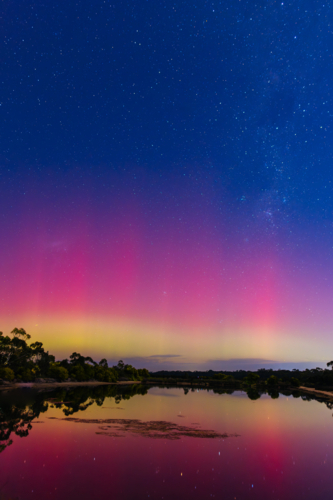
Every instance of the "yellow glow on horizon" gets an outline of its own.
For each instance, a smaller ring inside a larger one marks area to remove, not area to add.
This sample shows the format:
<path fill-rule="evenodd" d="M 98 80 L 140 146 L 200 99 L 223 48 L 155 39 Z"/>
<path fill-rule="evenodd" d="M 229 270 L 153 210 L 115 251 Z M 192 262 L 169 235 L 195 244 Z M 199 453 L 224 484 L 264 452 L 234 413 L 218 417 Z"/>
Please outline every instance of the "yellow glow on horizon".
<path fill-rule="evenodd" d="M 174 354 L 182 356 L 182 362 L 194 362 L 201 363 L 208 360 L 218 359 L 222 360 L 255 358 L 275 361 L 294 362 L 310 361 L 327 362 L 327 352 L 333 352 L 333 339 L 329 341 L 329 345 L 316 342 L 310 335 L 304 335 L 304 331 L 298 334 L 294 330 L 292 336 L 286 331 L 277 331 L 272 328 L 248 328 L 237 325 L 203 329 L 202 327 L 198 328 L 173 327 L 165 324 L 119 317 L 88 316 L 79 318 L 73 315 L 51 317 L 51 316 L 32 315 L 14 319 L 11 317 L 3 318 L 2 327 L 5 334 L 9 333 L 15 326 L 24 328 L 32 337 L 31 341 L 42 341 L 45 349 L 59 357 L 68 357 L 74 350 L 97 359 L 104 357 L 109 358 L 146 357 L 155 355 Z"/>

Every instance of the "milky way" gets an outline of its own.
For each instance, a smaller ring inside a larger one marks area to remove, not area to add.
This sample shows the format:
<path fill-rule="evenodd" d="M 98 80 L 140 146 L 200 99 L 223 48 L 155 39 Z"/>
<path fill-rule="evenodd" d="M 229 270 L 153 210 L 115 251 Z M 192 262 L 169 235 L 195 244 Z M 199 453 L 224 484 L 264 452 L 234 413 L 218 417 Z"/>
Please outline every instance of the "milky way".
<path fill-rule="evenodd" d="M 331 124 L 333 113 L 331 56 L 333 48 L 330 5 L 319 2 L 188 2 L 82 2 L 75 4 L 57 0 L 51 6 L 39 1 L 17 7 L 6 0 L 3 6 L 2 29 L 5 42 L 1 57 L 0 146 L 1 218 L 1 329 L 5 332 L 21 326 L 59 356 L 67 356 L 75 349 L 87 355 L 134 360 L 137 364 L 191 367 L 235 358 L 324 365 L 333 342 L 331 334 L 332 314 L 332 137 Z"/>

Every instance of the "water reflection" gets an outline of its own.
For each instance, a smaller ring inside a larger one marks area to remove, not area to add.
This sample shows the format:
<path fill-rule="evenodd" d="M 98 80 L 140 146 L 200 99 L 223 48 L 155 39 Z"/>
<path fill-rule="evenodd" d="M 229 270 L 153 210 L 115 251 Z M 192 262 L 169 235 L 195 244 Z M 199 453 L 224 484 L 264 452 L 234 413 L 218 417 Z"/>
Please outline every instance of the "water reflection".
<path fill-rule="evenodd" d="M 98 424 L 97 434 L 113 437 L 124 437 L 128 434 L 135 435 L 157 439 L 157 438 L 174 440 L 183 437 L 218 438 L 224 438 L 237 436 L 237 434 L 227 434 L 199 428 L 194 425 L 184 426 L 162 420 L 158 421 L 143 421 L 136 419 L 85 419 L 72 416 L 80 412 L 84 412 L 94 404 L 100 407 L 104 405 L 106 398 L 113 399 L 116 406 L 102 407 L 106 409 L 124 410 L 118 405 L 123 401 L 128 400 L 136 396 L 145 396 L 148 392 L 148 387 L 136 384 L 121 387 L 113 385 L 92 387 L 59 388 L 46 392 L 40 392 L 33 390 L 20 391 L 14 390 L 0 393 L 0 453 L 13 443 L 13 436 L 27 437 L 32 428 L 32 424 L 42 423 L 37 419 L 50 408 L 61 409 L 65 417 L 56 419 L 75 423 Z M 330 411 L 333 407 L 333 402 L 325 398 L 295 390 L 280 392 L 285 396 L 290 396 L 306 402 L 315 400 L 326 405 Z M 273 399 L 279 398 L 280 393 L 275 388 L 260 392 L 254 387 L 249 387 L 246 394 L 249 399 L 255 401 L 259 399 L 263 394 L 267 394 Z M 232 395 L 235 391 L 231 389 L 215 388 L 210 388 L 200 390 L 220 395 L 225 394 Z M 186 396 L 190 391 L 195 393 L 196 389 L 184 387 L 182 392 Z"/>
<path fill-rule="evenodd" d="M 67 390 L 65 389 L 56 389 L 49 392 L 39 392 L 32 390 L 23 390 L 25 391 L 14 390 L 0 393 L 0 453 L 13 443 L 12 437 L 15 435 L 19 437 L 27 437 L 32 428 L 32 423 L 36 424 L 41 413 L 44 413 L 51 407 L 61 408 L 64 414 L 68 416 L 84 411 L 95 403 L 99 406 L 102 406 L 106 398 L 114 398 L 115 404 L 119 404 L 123 400 L 128 400 L 137 395 L 143 395 L 147 394 L 147 388 L 141 385 L 126 386 L 120 390 L 117 386 L 111 386 L 83 387 L 79 387 Z"/>
<path fill-rule="evenodd" d="M 37 394 L 32 398 L 27 399 L 26 397 L 14 397 L 18 394 L 10 394 L 8 395 L 2 395 L 0 409 L 0 453 L 13 443 L 12 439 L 12 435 L 16 435 L 20 437 L 27 437 L 32 427 L 32 422 L 37 423 L 37 418 L 48 409 L 48 405 L 45 400 L 45 396 L 41 394 Z"/>
<path fill-rule="evenodd" d="M 119 404 L 123 400 L 128 400 L 137 395 L 143 395 L 147 394 L 148 390 L 147 386 L 136 384 L 121 387 L 113 385 L 90 387 L 77 387 L 69 390 L 63 389 L 59 389 L 53 392 L 47 399 L 50 404 L 56 407 L 61 407 L 65 415 L 68 416 L 72 415 L 80 411 L 85 411 L 87 408 L 95 403 L 99 406 L 103 406 L 104 402 L 106 398 L 114 398 L 115 404 Z"/>
<path fill-rule="evenodd" d="M 2 452 L 0 456 L 0 497 L 23 500 L 43 500 L 50 497 L 55 500 L 90 499 L 95 497 L 137 500 L 183 498 L 198 500 L 210 498 L 265 500 L 269 498 L 313 500 L 313 498 L 330 499 L 333 486 L 331 474 L 333 459 L 329 444 L 333 439 L 333 428 L 331 414 L 331 402 L 300 391 L 267 392 L 248 386 L 246 392 L 216 389 L 162 388 L 134 385 L 125 387 L 105 386 L 38 392 L 32 389 L 0 392 L 0 421 Z"/>

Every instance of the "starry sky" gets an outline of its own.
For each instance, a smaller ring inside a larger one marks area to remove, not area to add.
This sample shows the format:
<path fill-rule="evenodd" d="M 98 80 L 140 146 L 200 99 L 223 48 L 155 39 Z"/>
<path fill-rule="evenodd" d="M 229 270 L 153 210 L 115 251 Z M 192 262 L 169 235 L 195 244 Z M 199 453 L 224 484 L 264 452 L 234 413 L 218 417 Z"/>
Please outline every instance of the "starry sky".
<path fill-rule="evenodd" d="M 3 0 L 1 12 L 2 49 L 0 55 L 0 225 L 1 329 L 4 333 L 21 326 L 59 358 L 67 357 L 74 351 L 100 359 L 117 360 L 121 358 L 139 367 L 177 369 L 324 366 L 333 355 L 333 201 L 332 197 L 333 115 L 333 6 L 323 0 L 273 1 L 155 1 L 151 0 L 55 2 L 21 0 L 19 10 L 15 1 Z"/>

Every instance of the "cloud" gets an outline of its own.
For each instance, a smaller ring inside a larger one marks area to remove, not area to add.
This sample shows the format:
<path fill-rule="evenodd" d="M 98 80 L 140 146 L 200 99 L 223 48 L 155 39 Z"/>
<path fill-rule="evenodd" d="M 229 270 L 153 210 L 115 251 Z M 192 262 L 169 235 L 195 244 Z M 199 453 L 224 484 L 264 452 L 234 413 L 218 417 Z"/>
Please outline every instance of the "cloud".
<path fill-rule="evenodd" d="M 324 363 L 320 362 L 289 362 L 274 360 L 269 360 L 258 358 L 233 358 L 228 360 L 216 359 L 209 360 L 203 363 L 204 369 L 232 371 L 241 370 L 251 370 L 255 371 L 262 368 L 278 370 L 279 369 L 285 369 L 289 370 L 296 369 L 303 370 L 307 368 L 309 369 L 317 367 L 324 367 Z"/>
<path fill-rule="evenodd" d="M 322 362 L 289 362 L 256 358 L 246 358 L 218 359 L 213 359 L 198 361 L 188 361 L 181 355 L 173 354 L 142 356 L 123 358 L 124 363 L 130 364 L 136 368 L 146 368 L 152 372 L 163 370 L 174 371 L 180 370 L 187 371 L 206 371 L 210 370 L 217 371 L 236 371 L 238 370 L 255 371 L 262 368 L 275 370 L 282 369 L 290 370 L 295 369 L 303 370 L 318 367 L 325 368 L 326 364 Z M 118 364 L 118 359 L 109 359 L 109 366 Z"/>
<path fill-rule="evenodd" d="M 169 358 L 182 357 L 181 355 L 173 354 L 166 354 L 162 355 L 152 355 L 147 358 Z"/>

